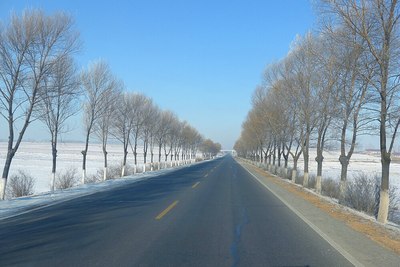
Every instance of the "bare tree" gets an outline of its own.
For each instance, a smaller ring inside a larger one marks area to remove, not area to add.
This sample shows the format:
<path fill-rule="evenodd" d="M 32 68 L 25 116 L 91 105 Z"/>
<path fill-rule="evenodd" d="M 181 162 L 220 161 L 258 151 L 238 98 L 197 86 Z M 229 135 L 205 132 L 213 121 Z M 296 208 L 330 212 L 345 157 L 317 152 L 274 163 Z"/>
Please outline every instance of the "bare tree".
<path fill-rule="evenodd" d="M 330 12 L 332 12 L 340 22 L 361 37 L 366 44 L 366 49 L 371 60 L 368 66 L 373 68 L 374 74 L 373 78 L 368 81 L 377 95 L 377 107 L 379 128 L 382 172 L 378 221 L 385 223 L 387 222 L 389 203 L 389 179 L 391 155 L 398 128 L 400 123 L 399 110 L 399 90 L 398 79 L 394 78 L 399 75 L 398 71 L 399 63 L 399 21 L 400 15 L 399 8 L 399 4 L 397 0 L 335 0 L 331 1 L 326 1 Z"/>
<path fill-rule="evenodd" d="M 172 121 L 176 118 L 176 115 L 170 111 L 162 111 L 160 115 L 160 119 L 156 132 L 156 142 L 158 146 L 158 160 L 159 164 L 158 167 L 160 170 L 161 166 L 161 156 L 162 148 L 166 146 L 167 139 L 170 132 L 170 129 Z"/>
<path fill-rule="evenodd" d="M 51 136 L 52 162 L 51 191 L 54 191 L 55 185 L 57 162 L 57 147 L 59 135 L 66 132 L 69 130 L 66 123 L 69 118 L 73 116 L 79 111 L 78 102 L 80 93 L 79 80 L 76 74 L 76 69 L 71 57 L 64 57 L 57 61 L 50 73 L 44 80 L 44 84 L 45 90 L 41 90 L 39 93 L 39 108 L 37 112 L 40 120 L 44 122 Z"/>
<path fill-rule="evenodd" d="M 82 169 L 82 184 L 84 184 L 86 179 L 86 162 L 90 136 L 94 130 L 94 126 L 102 117 L 106 113 L 109 97 L 116 86 L 116 81 L 107 63 L 103 61 L 98 61 L 89 65 L 88 69 L 82 72 L 81 77 L 82 85 L 84 89 L 86 100 L 84 107 L 84 119 L 85 141 L 85 146 L 83 151 L 81 152 L 83 156 Z"/>
<path fill-rule="evenodd" d="M 338 73 L 336 88 L 337 93 L 335 102 L 338 109 L 337 115 L 334 122 L 336 127 L 340 130 L 340 154 L 339 161 L 341 165 L 341 176 L 339 194 L 339 201 L 342 202 L 346 194 L 347 182 L 347 172 L 349 163 L 355 149 L 357 136 L 365 130 L 369 120 L 362 117 L 363 109 L 368 102 L 368 87 L 372 72 L 365 65 L 369 63 L 365 60 L 365 45 L 359 36 L 345 27 L 337 28 L 333 30 L 330 25 L 325 26 L 326 35 L 333 46 L 333 51 L 337 59 L 336 66 Z"/>
<path fill-rule="evenodd" d="M 211 158 L 216 156 L 221 149 L 221 145 L 218 143 L 213 142 L 211 139 L 207 139 L 205 140 L 204 140 L 200 148 L 206 158 Z"/>
<path fill-rule="evenodd" d="M 171 168 L 173 163 L 172 161 L 173 159 L 173 149 L 177 140 L 179 132 L 179 121 L 178 117 L 174 114 L 174 116 L 170 118 L 170 120 L 168 126 L 168 130 L 166 133 L 164 145 L 164 149 L 165 163 L 166 161 L 167 163 L 169 155 L 171 158 Z"/>
<path fill-rule="evenodd" d="M 285 107 L 286 120 L 285 134 L 288 139 L 286 146 L 287 159 L 289 155 L 292 157 L 293 163 L 291 177 L 291 181 L 295 183 L 295 179 L 297 176 L 297 171 L 298 161 L 302 154 L 303 149 L 302 142 L 300 139 L 300 137 L 304 136 L 302 132 L 304 128 L 299 125 L 300 123 L 298 112 L 299 108 L 299 101 L 297 101 L 297 97 L 292 93 L 293 89 L 296 85 L 296 77 L 292 70 L 293 66 L 293 62 L 290 57 L 283 61 L 282 74 L 282 88 L 283 88 L 280 92 L 280 99 L 281 105 Z"/>
<path fill-rule="evenodd" d="M 179 121 L 179 119 L 175 119 L 177 120 L 174 120 L 171 126 L 171 128 L 168 140 L 169 146 L 169 155 L 170 153 L 171 166 L 176 164 L 176 153 L 179 153 L 181 140 L 182 122 Z"/>
<path fill-rule="evenodd" d="M 146 168 L 147 158 L 149 149 L 150 147 L 151 159 L 151 166 L 153 162 L 153 147 L 154 141 L 155 131 L 157 124 L 157 118 L 159 115 L 159 111 L 157 106 L 155 106 L 155 105 L 151 99 L 148 100 L 144 107 L 143 114 L 144 117 L 142 133 L 141 134 L 141 138 L 143 142 L 143 151 L 144 163 L 143 172 L 147 171 L 146 170 Z"/>
<path fill-rule="evenodd" d="M 194 128 L 188 124 L 186 124 L 182 130 L 182 151 L 181 160 L 183 160 L 185 165 L 186 164 L 192 159 L 192 151 L 191 151 L 194 146 L 196 146 L 197 141 L 200 135 L 195 128 Z"/>
<path fill-rule="evenodd" d="M 134 156 L 134 173 L 136 173 L 137 167 L 137 154 L 138 143 L 141 136 L 146 121 L 146 117 L 145 113 L 148 111 L 147 108 L 151 104 L 152 100 L 144 95 L 139 93 L 135 93 L 130 95 L 130 107 L 131 111 L 130 113 L 131 117 L 130 117 L 132 128 L 129 140 L 129 144 L 131 148 L 132 152 Z"/>
<path fill-rule="evenodd" d="M 151 124 L 151 131 L 149 140 L 150 156 L 151 166 L 151 170 L 155 169 L 154 168 L 154 149 L 156 144 L 156 140 L 157 136 L 158 126 L 160 122 L 161 111 L 156 105 L 154 111 L 153 121 Z"/>
<path fill-rule="evenodd" d="M 6 184 L 12 160 L 20 145 L 27 128 L 33 120 L 32 115 L 40 99 L 39 92 L 47 89 L 44 85 L 44 80 L 50 73 L 56 62 L 76 51 L 79 46 L 78 39 L 78 35 L 73 29 L 73 22 L 70 16 L 62 13 L 57 13 L 48 17 L 41 10 L 29 10 L 22 13 L 22 16 L 12 15 L 9 23 L 0 33 L 0 88 L 1 114 L 5 119 L 8 125 L 8 142 L 6 158 L 0 185 L 0 198 L 4 199 Z"/>
<path fill-rule="evenodd" d="M 303 186 L 308 186 L 309 168 L 309 155 L 310 139 L 315 127 L 315 115 L 314 108 L 315 110 L 317 100 L 315 92 L 315 73 L 317 73 L 315 58 L 313 55 L 314 48 L 316 44 L 315 39 L 309 32 L 304 38 L 298 38 L 292 51 L 289 60 L 293 60 L 292 65 L 294 84 L 292 92 L 295 97 L 298 104 L 299 125 L 302 129 L 299 131 L 300 135 L 300 143 L 302 147 L 302 151 L 304 160 L 304 173 Z"/>
<path fill-rule="evenodd" d="M 319 73 L 314 74 L 316 82 L 316 96 L 319 101 L 316 101 L 315 109 L 316 117 L 315 123 L 316 127 L 317 140 L 316 149 L 317 155 L 315 159 L 317 163 L 317 174 L 315 188 L 317 193 L 321 194 L 322 184 L 323 154 L 327 137 L 327 133 L 334 116 L 338 111 L 336 103 L 337 97 L 336 98 L 337 92 L 336 87 L 339 76 L 339 71 L 337 67 L 337 60 L 336 53 L 334 53 L 335 48 L 330 39 L 323 35 L 318 37 L 318 45 L 315 46 L 313 53 L 316 59 L 316 63 L 319 68 Z"/>
<path fill-rule="evenodd" d="M 132 111 L 130 103 L 130 94 L 125 93 L 120 95 L 120 99 L 116 108 L 116 116 L 113 123 L 111 132 L 114 137 L 122 143 L 123 147 L 123 159 L 122 164 L 121 177 L 126 176 L 126 169 L 128 150 L 129 142 L 131 133 L 133 128 Z"/>
<path fill-rule="evenodd" d="M 106 91 L 105 94 L 104 103 L 102 103 L 103 109 L 98 119 L 94 121 L 94 125 L 93 126 L 94 132 L 101 142 L 102 144 L 102 148 L 104 159 L 104 163 L 103 178 L 104 182 L 107 178 L 108 172 L 107 173 L 108 167 L 108 157 L 107 146 L 113 122 L 116 118 L 116 113 L 119 97 L 121 93 L 123 87 L 123 83 L 115 78 L 114 79 L 113 87 Z"/>

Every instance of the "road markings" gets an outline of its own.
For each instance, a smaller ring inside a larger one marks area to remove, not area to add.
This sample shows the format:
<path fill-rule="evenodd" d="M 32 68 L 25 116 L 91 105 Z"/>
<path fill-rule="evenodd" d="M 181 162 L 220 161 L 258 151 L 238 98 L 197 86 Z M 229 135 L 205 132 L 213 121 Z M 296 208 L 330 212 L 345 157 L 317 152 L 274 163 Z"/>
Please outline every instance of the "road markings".
<path fill-rule="evenodd" d="M 209 174 L 207 174 L 203 177 L 208 177 Z"/>
<path fill-rule="evenodd" d="M 175 201 L 164 210 L 156 217 L 154 218 L 157 220 L 159 220 L 163 217 L 176 206 L 179 202 L 177 199 L 176 201 Z"/>
<path fill-rule="evenodd" d="M 197 182 L 191 187 L 194 188 L 201 182 Z"/>

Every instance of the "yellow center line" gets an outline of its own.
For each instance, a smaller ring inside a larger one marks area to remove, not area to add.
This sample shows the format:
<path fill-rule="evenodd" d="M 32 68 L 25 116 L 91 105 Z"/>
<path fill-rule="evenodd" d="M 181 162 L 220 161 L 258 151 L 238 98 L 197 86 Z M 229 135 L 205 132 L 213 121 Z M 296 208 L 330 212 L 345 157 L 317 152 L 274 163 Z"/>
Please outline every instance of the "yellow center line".
<path fill-rule="evenodd" d="M 197 182 L 191 187 L 194 188 L 201 182 Z"/>
<path fill-rule="evenodd" d="M 203 177 L 208 177 L 208 174 L 207 174 Z"/>
<path fill-rule="evenodd" d="M 160 220 L 163 217 L 178 204 L 179 201 L 177 200 L 175 201 L 164 210 L 156 217 L 155 218 L 156 220 Z"/>

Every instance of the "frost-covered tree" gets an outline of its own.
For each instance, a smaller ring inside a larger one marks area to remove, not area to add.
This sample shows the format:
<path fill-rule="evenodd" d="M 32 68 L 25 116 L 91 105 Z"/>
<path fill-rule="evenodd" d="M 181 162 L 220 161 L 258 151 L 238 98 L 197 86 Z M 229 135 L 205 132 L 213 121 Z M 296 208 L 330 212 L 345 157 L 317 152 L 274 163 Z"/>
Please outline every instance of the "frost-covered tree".
<path fill-rule="evenodd" d="M 85 144 L 84 150 L 81 152 L 83 156 L 82 167 L 82 184 L 84 184 L 86 179 L 86 162 L 90 136 L 93 133 L 95 124 L 100 120 L 107 111 L 109 98 L 114 90 L 118 86 L 118 82 L 112 73 L 108 64 L 104 61 L 100 60 L 90 64 L 87 69 L 81 73 L 81 81 L 84 92 L 85 99 L 83 113 L 84 111 L 84 118 Z"/>
<path fill-rule="evenodd" d="M 65 57 L 58 60 L 52 69 L 50 74 L 44 79 L 44 85 L 46 89 L 39 92 L 39 107 L 37 111 L 38 118 L 45 124 L 51 136 L 52 164 L 51 187 L 51 191 L 54 191 L 57 166 L 57 150 L 58 140 L 60 135 L 69 131 L 67 123 L 68 119 L 78 113 L 79 109 L 79 97 L 81 93 L 79 83 L 79 79 L 77 75 L 73 60 L 71 57 Z"/>
<path fill-rule="evenodd" d="M 63 13 L 56 13 L 52 15 L 46 15 L 42 10 L 26 10 L 20 16 L 14 13 L 6 24 L 0 31 L 0 113 L 7 123 L 8 131 L 8 141 L 5 162 L 0 183 L 0 199 L 4 199 L 7 180 L 12 161 L 20 145 L 26 130 L 32 121 L 34 112 L 40 100 L 40 92 L 46 89 L 45 80 L 51 73 L 57 62 L 74 53 L 79 47 L 78 35 L 74 28 L 74 24 L 71 17 Z"/>
<path fill-rule="evenodd" d="M 108 157 L 107 146 L 111 131 L 114 120 L 116 121 L 118 100 L 124 86 L 122 82 L 115 79 L 115 83 L 113 88 L 105 93 L 106 94 L 103 112 L 100 113 L 98 119 L 94 121 L 93 129 L 96 136 L 101 141 L 104 160 L 103 175 L 103 180 L 107 180 L 108 162 Z"/>
<path fill-rule="evenodd" d="M 363 40 L 369 61 L 369 64 L 364 66 L 374 71 L 372 77 L 365 77 L 368 81 L 372 90 L 376 97 L 376 102 L 374 107 L 370 111 L 375 113 L 377 122 L 379 129 L 382 171 L 378 220 L 383 223 L 387 222 L 389 206 L 389 180 L 391 156 L 399 125 L 400 125 L 400 90 L 399 81 L 398 77 L 399 73 L 400 43 L 399 21 L 400 17 L 400 5 L 398 1 L 388 0 L 326 0 L 321 2 L 326 3 L 328 14 L 333 14 L 335 20 L 339 21 L 342 25 L 348 28 L 351 33 L 354 33 Z"/>

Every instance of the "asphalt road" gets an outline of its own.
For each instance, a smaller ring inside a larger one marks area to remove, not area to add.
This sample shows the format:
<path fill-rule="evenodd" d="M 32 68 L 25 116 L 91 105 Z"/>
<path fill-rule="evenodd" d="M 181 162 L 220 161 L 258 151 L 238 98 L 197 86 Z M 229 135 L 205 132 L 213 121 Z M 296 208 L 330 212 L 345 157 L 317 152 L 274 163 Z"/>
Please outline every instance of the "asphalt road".
<path fill-rule="evenodd" d="M 75 199 L 8 219 L 0 221 L 0 266 L 199 266 L 352 266 L 349 262 L 272 194 L 263 187 L 230 156 L 181 169 L 174 172 L 119 188 Z"/>

